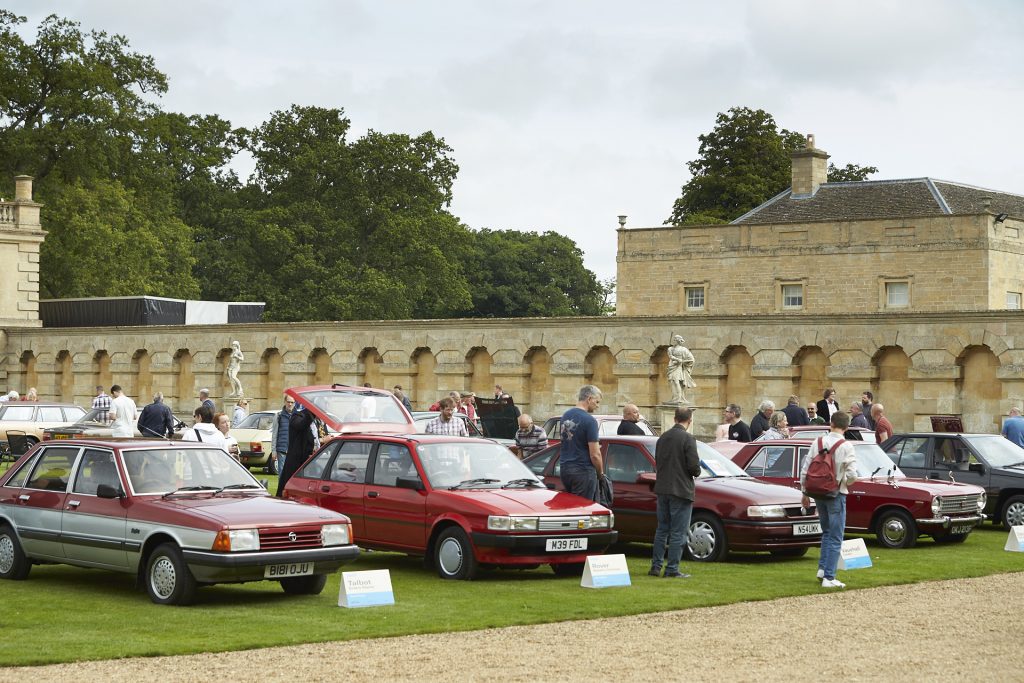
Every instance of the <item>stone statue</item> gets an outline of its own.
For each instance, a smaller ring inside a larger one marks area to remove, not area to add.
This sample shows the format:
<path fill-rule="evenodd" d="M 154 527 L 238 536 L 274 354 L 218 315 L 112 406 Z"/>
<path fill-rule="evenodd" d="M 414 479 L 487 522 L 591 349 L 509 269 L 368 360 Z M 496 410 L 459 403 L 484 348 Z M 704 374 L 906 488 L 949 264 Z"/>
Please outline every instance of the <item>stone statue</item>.
<path fill-rule="evenodd" d="M 226 370 L 226 374 L 231 386 L 231 397 L 240 397 L 244 396 L 243 388 L 238 376 L 241 364 L 244 359 L 244 356 L 240 349 L 240 343 L 232 340 L 231 345 L 232 349 Z"/>
<path fill-rule="evenodd" d="M 692 353 L 684 344 L 684 339 L 679 335 L 673 335 L 672 345 L 668 350 L 668 358 L 667 375 L 673 394 L 670 404 L 684 404 L 688 403 L 685 397 L 684 389 L 696 387 L 691 374 L 695 359 Z"/>

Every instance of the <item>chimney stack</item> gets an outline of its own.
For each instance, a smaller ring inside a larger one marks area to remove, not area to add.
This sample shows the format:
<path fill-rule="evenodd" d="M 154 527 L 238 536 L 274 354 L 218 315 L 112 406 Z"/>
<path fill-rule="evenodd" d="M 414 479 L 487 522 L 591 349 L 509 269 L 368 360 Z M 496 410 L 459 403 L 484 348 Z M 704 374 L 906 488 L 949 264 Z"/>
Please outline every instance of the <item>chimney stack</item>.
<path fill-rule="evenodd" d="M 14 202 L 32 202 L 32 195 L 33 177 L 26 175 L 19 175 L 14 177 L 16 185 Z"/>
<path fill-rule="evenodd" d="M 821 184 L 827 183 L 827 172 L 829 155 L 822 150 L 814 147 L 814 134 L 807 134 L 806 148 L 792 152 L 792 175 L 791 190 L 794 198 L 805 198 L 813 196 Z"/>

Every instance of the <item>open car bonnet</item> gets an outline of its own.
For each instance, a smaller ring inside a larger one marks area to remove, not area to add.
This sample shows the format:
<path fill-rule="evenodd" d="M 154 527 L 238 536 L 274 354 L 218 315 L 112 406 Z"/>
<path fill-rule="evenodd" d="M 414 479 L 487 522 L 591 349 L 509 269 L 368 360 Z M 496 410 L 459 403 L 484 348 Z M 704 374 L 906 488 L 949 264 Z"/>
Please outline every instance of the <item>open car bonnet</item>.
<path fill-rule="evenodd" d="M 331 430 L 338 433 L 369 432 L 398 433 L 416 433 L 412 418 L 398 399 L 388 391 L 364 387 L 357 387 L 335 384 L 290 388 L 284 392 L 295 399 L 298 404 L 309 410 Z"/>

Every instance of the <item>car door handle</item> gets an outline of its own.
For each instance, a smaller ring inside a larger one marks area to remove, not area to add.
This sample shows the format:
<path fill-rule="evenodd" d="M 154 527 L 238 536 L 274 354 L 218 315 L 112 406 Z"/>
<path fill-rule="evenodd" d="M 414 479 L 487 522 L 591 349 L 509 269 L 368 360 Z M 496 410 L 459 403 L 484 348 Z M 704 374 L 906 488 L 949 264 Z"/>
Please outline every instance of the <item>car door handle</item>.
<path fill-rule="evenodd" d="M 330 487 L 327 485 L 322 485 L 321 487 L 321 491 L 325 493 L 327 493 L 330 491 Z"/>
<path fill-rule="evenodd" d="M 19 500 L 21 501 L 25 501 L 26 502 L 30 500 L 30 495 L 28 494 L 23 494 L 19 496 Z"/>
<path fill-rule="evenodd" d="M 80 505 L 80 501 L 76 500 L 73 500 L 68 502 L 68 507 L 71 508 L 76 508 Z"/>
<path fill-rule="evenodd" d="M 375 491 L 368 491 L 367 496 L 371 498 L 375 498 L 379 497 L 379 492 Z"/>

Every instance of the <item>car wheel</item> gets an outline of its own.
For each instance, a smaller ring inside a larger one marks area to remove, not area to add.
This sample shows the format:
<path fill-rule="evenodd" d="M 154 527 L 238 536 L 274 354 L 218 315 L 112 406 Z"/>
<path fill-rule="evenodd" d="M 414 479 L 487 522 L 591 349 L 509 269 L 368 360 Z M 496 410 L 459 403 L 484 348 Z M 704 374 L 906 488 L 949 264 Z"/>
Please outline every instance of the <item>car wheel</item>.
<path fill-rule="evenodd" d="M 708 513 L 696 513 L 691 519 L 687 545 L 684 549 L 688 558 L 700 562 L 713 562 L 722 561 L 728 553 L 728 542 L 724 527 L 717 517 Z"/>
<path fill-rule="evenodd" d="M 556 576 L 565 577 L 577 577 L 583 574 L 585 567 L 585 563 L 552 563 L 551 567 Z"/>
<path fill-rule="evenodd" d="M 168 605 L 188 605 L 194 600 L 197 587 L 196 581 L 184 561 L 181 551 L 175 544 L 166 543 L 158 546 L 148 558 L 146 574 L 146 585 L 148 594 L 154 603 Z"/>
<path fill-rule="evenodd" d="M 473 580 L 477 574 L 478 567 L 469 538 L 460 527 L 450 527 L 442 532 L 435 545 L 434 563 L 441 578 L 455 580 Z"/>
<path fill-rule="evenodd" d="M 9 525 L 0 525 L 0 578 L 11 580 L 22 580 L 28 577 L 31 567 L 31 563 L 25 554 L 15 533 Z"/>
<path fill-rule="evenodd" d="M 327 575 L 323 574 L 316 574 L 312 575 L 281 579 L 280 583 L 284 592 L 293 595 L 319 595 L 323 590 L 327 581 Z"/>
<path fill-rule="evenodd" d="M 1020 495 L 1010 496 L 1004 505 L 1001 515 L 1002 522 L 1005 529 L 1010 530 L 1012 527 L 1024 525 L 1024 496 Z"/>
<path fill-rule="evenodd" d="M 903 510 L 894 509 L 885 511 L 878 517 L 876 529 L 876 536 L 879 543 L 888 548 L 897 549 L 912 548 L 917 542 L 917 528 L 912 518 Z"/>
<path fill-rule="evenodd" d="M 963 533 L 953 534 L 947 531 L 945 532 L 938 532 L 931 535 L 936 543 L 963 543 L 967 538 L 970 533 Z"/>
<path fill-rule="evenodd" d="M 771 550 L 770 553 L 772 556 L 785 557 L 803 557 L 808 551 L 808 547 L 803 547 L 801 548 L 790 548 Z"/>
<path fill-rule="evenodd" d="M 272 454 L 268 459 L 266 469 L 267 474 L 274 475 L 279 475 L 279 470 L 277 462 L 277 458 Z"/>

